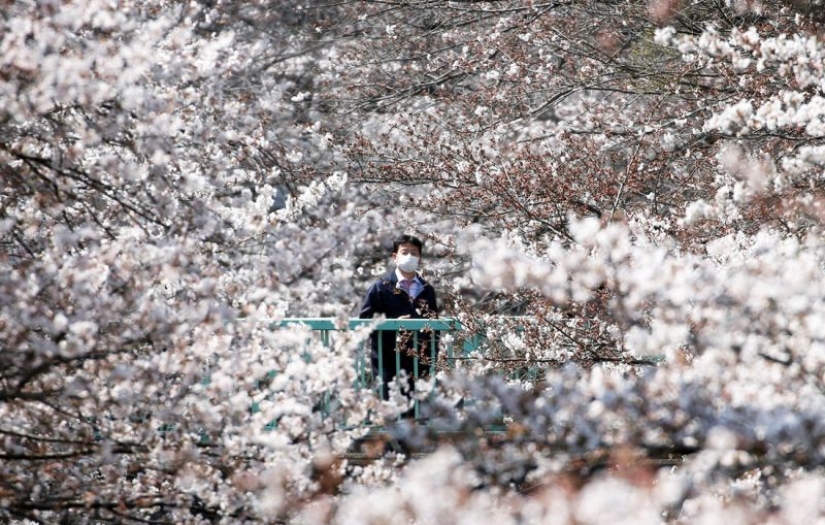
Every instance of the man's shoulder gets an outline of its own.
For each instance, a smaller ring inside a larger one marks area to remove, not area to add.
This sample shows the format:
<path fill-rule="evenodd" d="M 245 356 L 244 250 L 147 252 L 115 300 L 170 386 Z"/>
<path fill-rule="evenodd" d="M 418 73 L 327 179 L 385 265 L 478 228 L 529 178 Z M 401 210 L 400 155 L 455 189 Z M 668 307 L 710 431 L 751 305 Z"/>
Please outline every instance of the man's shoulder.
<path fill-rule="evenodd" d="M 384 287 L 393 286 L 397 280 L 395 276 L 392 272 L 389 272 L 376 279 L 372 284 L 371 287 L 375 288 L 379 288 Z"/>

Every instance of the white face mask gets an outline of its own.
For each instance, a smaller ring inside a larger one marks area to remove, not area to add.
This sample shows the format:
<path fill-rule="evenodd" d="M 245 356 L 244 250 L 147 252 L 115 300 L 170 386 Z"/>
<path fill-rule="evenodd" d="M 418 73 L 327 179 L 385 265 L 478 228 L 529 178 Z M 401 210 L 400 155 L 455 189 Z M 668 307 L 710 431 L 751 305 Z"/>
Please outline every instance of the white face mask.
<path fill-rule="evenodd" d="M 411 273 L 416 271 L 418 267 L 419 257 L 409 254 L 396 254 L 396 264 L 399 269 L 405 272 Z"/>

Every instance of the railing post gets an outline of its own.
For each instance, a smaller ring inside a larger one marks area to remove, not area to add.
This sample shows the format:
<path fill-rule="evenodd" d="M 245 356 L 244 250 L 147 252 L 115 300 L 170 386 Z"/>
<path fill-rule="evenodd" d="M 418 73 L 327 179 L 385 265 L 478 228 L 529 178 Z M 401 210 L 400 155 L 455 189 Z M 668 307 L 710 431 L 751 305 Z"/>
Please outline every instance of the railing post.
<path fill-rule="evenodd" d="M 413 350 L 414 354 L 413 363 L 413 375 L 414 377 L 412 383 L 413 391 L 409 394 L 412 396 L 413 402 L 414 416 L 417 420 L 420 416 L 420 409 L 419 402 L 415 395 L 417 381 L 419 378 L 419 356 L 420 348 L 419 350 L 418 330 L 413 333 Z"/>

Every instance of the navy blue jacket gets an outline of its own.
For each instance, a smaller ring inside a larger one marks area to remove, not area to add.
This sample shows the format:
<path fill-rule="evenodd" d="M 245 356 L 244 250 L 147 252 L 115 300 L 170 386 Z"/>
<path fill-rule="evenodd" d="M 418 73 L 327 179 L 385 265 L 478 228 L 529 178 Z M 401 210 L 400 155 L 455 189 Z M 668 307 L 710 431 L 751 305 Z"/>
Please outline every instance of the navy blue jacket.
<path fill-rule="evenodd" d="M 369 318 L 382 314 L 391 319 L 407 316 L 414 319 L 423 318 L 435 318 L 437 314 L 437 302 L 434 288 L 419 276 L 418 277 L 425 285 L 412 303 L 407 292 L 397 287 L 398 280 L 394 269 L 373 284 L 369 288 L 359 314 L 360 319 Z M 392 331 L 373 332 L 371 339 L 373 372 L 378 372 L 378 334 L 382 337 L 383 370 L 380 372 L 386 381 L 395 376 L 395 363 L 396 333 Z M 437 353 L 437 337 L 431 337 L 429 333 L 418 332 L 419 355 L 429 360 L 434 345 Z M 401 353 L 401 367 L 411 373 L 413 372 L 413 357 L 408 355 L 412 349 L 412 336 Z M 429 363 L 419 362 L 419 374 L 429 369 Z"/>

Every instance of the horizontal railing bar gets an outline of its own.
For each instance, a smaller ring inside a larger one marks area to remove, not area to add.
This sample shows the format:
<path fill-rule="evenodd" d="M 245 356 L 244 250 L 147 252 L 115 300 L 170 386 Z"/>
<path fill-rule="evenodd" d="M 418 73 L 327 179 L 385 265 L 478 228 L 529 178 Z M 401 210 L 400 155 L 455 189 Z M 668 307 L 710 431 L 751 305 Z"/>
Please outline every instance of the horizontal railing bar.
<path fill-rule="evenodd" d="M 423 330 L 428 329 L 438 331 L 454 331 L 464 329 L 459 321 L 448 318 L 440 318 L 438 319 L 385 319 L 376 324 L 375 329 L 380 331 L 389 330 Z M 295 325 L 305 325 L 314 330 L 335 330 L 352 329 L 368 325 L 376 321 L 373 319 L 350 318 L 346 328 L 339 326 L 337 320 L 333 318 L 286 318 L 272 324 L 273 329 Z"/>

